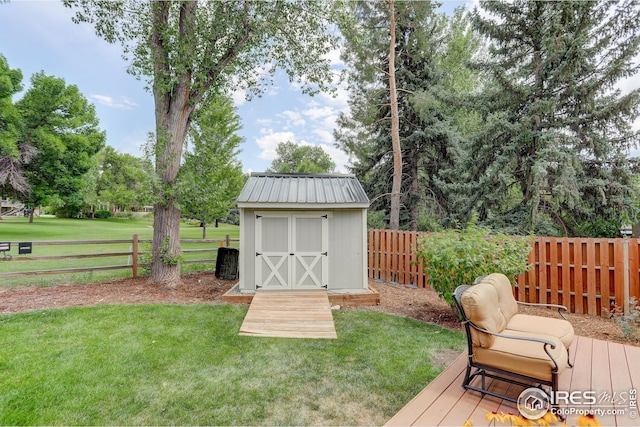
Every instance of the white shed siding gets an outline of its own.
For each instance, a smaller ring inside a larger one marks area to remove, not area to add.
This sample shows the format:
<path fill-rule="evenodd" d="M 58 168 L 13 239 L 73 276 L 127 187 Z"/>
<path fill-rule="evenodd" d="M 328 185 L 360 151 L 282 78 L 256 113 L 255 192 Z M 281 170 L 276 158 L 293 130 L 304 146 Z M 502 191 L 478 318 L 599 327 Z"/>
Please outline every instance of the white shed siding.
<path fill-rule="evenodd" d="M 359 290 L 368 288 L 365 269 L 367 264 L 366 255 L 366 241 L 363 245 L 363 239 L 366 239 L 366 216 L 363 224 L 363 211 L 359 209 L 335 210 L 329 229 L 329 290 Z"/>
<path fill-rule="evenodd" d="M 363 290 L 368 288 L 367 280 L 366 225 L 366 210 L 360 209 L 336 209 L 332 210 L 321 210 L 328 213 L 328 285 L 327 289 L 336 291 Z M 254 267 L 256 252 L 256 232 L 256 213 L 291 213 L 291 210 L 258 210 L 245 208 L 241 217 L 242 224 L 240 262 L 240 280 L 239 290 L 246 292 L 255 292 L 256 274 Z M 304 211 L 295 211 L 296 214 L 309 214 L 315 211 L 302 210 Z"/>
<path fill-rule="evenodd" d="M 354 175 L 253 173 L 245 185 L 238 199 L 241 219 L 240 280 L 239 287 L 242 292 L 253 293 L 257 285 L 273 289 L 288 287 L 300 289 L 326 287 L 328 291 L 341 292 L 356 292 L 368 289 L 367 278 L 366 218 L 369 199 Z M 256 220 L 256 214 L 263 216 Z"/>
<path fill-rule="evenodd" d="M 239 288 L 242 291 L 255 291 L 255 272 L 253 266 L 255 255 L 255 251 L 256 243 L 254 229 L 255 231 L 255 212 L 251 209 L 241 209 L 241 215 L 240 219 L 241 223 L 240 246 L 239 269 L 240 267 Z"/>

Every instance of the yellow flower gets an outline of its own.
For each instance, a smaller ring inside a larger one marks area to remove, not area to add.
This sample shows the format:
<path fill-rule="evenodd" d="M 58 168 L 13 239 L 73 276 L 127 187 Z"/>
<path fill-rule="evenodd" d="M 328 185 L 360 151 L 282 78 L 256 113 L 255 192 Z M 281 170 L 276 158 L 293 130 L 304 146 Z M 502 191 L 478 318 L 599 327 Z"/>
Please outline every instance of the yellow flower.
<path fill-rule="evenodd" d="M 468 420 L 461 426 L 464 427 L 472 427 L 473 425 L 473 421 L 469 419 L 470 420 Z"/>
<path fill-rule="evenodd" d="M 493 422 L 495 426 L 496 422 L 496 421 L 500 421 L 502 424 L 504 421 L 504 420 L 503 416 L 494 411 L 487 413 L 485 417 L 490 423 Z"/>
<path fill-rule="evenodd" d="M 577 423 L 578 426 L 586 426 L 601 427 L 602 425 L 595 417 L 595 416 L 591 414 L 586 414 L 588 415 L 582 415 L 578 418 Z"/>
<path fill-rule="evenodd" d="M 527 427 L 535 425 L 533 421 L 529 419 L 522 416 L 517 416 L 511 413 L 504 415 L 503 421 L 505 422 L 509 421 L 513 427 L 514 426 Z"/>
<path fill-rule="evenodd" d="M 543 426 L 557 425 L 558 421 L 559 421 L 557 416 L 552 412 L 551 411 L 547 411 L 544 416 L 537 421 L 538 425 Z"/>

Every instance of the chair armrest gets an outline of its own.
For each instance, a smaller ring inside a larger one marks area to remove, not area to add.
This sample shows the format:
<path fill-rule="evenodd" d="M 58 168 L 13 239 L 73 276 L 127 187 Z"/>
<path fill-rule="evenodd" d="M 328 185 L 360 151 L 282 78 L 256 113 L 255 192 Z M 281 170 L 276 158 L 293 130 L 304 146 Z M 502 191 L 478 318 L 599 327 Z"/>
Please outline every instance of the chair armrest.
<path fill-rule="evenodd" d="M 516 301 L 517 303 L 518 304 L 527 306 L 552 308 L 556 308 L 558 310 L 558 314 L 565 320 L 568 320 L 564 314 L 563 312 L 564 312 L 568 311 L 567 307 L 562 305 L 553 304 L 541 303 L 531 303 Z"/>
<path fill-rule="evenodd" d="M 473 328 L 481 332 L 498 337 L 509 339 L 525 341 L 535 342 L 543 344 L 543 348 L 545 352 L 554 365 L 556 370 L 558 370 L 558 364 L 554 357 L 550 354 L 548 347 L 552 349 L 556 349 L 556 344 L 552 341 L 544 338 L 528 337 L 516 336 L 503 334 L 490 331 L 480 327 L 467 319 L 461 323 L 467 323 Z"/>

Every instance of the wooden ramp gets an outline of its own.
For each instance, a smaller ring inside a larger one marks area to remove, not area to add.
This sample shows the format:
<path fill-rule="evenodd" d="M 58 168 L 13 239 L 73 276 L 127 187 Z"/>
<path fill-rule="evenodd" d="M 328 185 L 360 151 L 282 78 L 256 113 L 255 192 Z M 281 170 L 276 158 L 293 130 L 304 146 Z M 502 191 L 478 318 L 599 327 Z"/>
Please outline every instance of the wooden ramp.
<path fill-rule="evenodd" d="M 296 338 L 321 338 L 336 339 L 337 337 L 328 296 L 326 290 L 301 290 L 291 291 L 257 290 L 242 325 L 240 329 L 240 335 L 251 336 Z"/>

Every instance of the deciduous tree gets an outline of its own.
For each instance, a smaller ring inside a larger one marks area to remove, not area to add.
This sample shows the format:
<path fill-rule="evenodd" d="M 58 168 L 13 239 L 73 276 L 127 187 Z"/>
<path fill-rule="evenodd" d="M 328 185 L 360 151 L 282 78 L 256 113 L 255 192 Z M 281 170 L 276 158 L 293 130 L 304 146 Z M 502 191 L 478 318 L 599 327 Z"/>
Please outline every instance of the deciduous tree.
<path fill-rule="evenodd" d="M 23 166 L 25 177 L 30 187 L 30 193 L 20 195 L 20 200 L 30 207 L 37 207 L 48 203 L 56 206 L 75 205 L 79 208 L 85 203 L 78 195 L 83 184 L 82 177 L 92 166 L 92 157 L 101 150 L 105 142 L 105 132 L 99 129 L 99 122 L 94 108 L 74 85 L 67 85 L 63 79 L 49 76 L 41 72 L 32 76 L 30 88 L 16 104 L 23 121 L 21 141 L 33 146 L 37 151 L 32 160 Z M 30 219 L 32 223 L 34 210 L 32 210 Z"/>
<path fill-rule="evenodd" d="M 273 160 L 271 165 L 268 171 L 274 172 L 293 173 L 291 172 L 304 173 L 327 173 L 334 172 L 335 168 L 335 164 L 330 157 L 320 146 L 300 145 L 288 141 L 279 143 L 276 149 L 277 158 Z"/>
<path fill-rule="evenodd" d="M 29 161 L 34 155 L 33 146 L 21 140 L 22 128 L 22 118 L 12 99 L 14 95 L 22 90 L 22 72 L 17 69 L 11 69 L 5 57 L 0 54 L 0 210 L 2 196 L 9 193 L 16 201 L 19 195 L 29 193 L 30 187 L 23 173 L 23 165 Z"/>
<path fill-rule="evenodd" d="M 100 202 L 107 202 L 122 210 L 130 210 L 139 208 L 151 202 L 152 185 L 151 184 L 153 171 L 150 164 L 145 160 L 126 153 L 120 153 L 108 145 L 101 153 L 100 175 L 97 179 L 96 189 Z"/>
<path fill-rule="evenodd" d="M 217 95 L 196 111 L 193 123 L 189 131 L 184 159 L 178 178 L 179 198 L 182 211 L 201 221 L 203 229 L 202 239 L 206 238 L 207 222 L 229 216 L 229 210 L 233 207 L 245 181 L 241 163 L 237 158 L 239 146 L 243 140 L 237 133 L 241 128 L 240 118 L 235 111 L 231 100 L 222 95 Z"/>
<path fill-rule="evenodd" d="M 298 1 L 240 1 L 236 0 L 203 2 L 191 1 L 156 1 L 146 2 L 131 0 L 108 2 L 93 0 L 65 0 L 66 5 L 77 8 L 76 21 L 93 23 L 98 34 L 111 42 L 120 41 L 131 61 L 131 73 L 148 78 L 154 96 L 156 123 L 156 149 L 155 166 L 161 182 L 155 207 L 153 254 L 150 281 L 175 284 L 180 282 L 180 266 L 175 260 L 180 256 L 179 231 L 180 212 L 174 196 L 183 147 L 195 110 L 208 92 L 241 88 L 259 92 L 262 81 L 280 67 L 285 69 L 291 80 L 298 79 L 309 92 L 326 87 L 332 79 L 326 54 L 336 45 L 329 31 L 336 2 Z"/>

